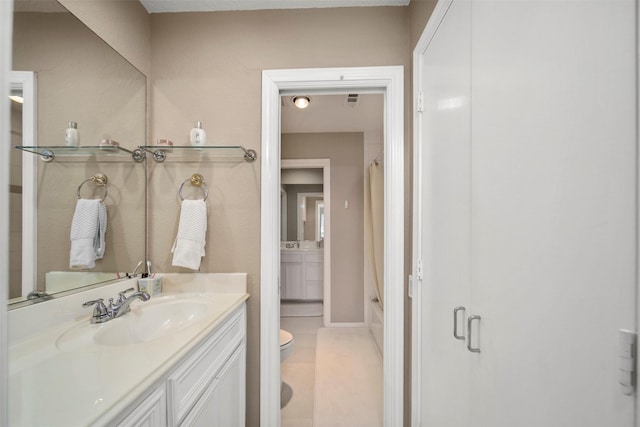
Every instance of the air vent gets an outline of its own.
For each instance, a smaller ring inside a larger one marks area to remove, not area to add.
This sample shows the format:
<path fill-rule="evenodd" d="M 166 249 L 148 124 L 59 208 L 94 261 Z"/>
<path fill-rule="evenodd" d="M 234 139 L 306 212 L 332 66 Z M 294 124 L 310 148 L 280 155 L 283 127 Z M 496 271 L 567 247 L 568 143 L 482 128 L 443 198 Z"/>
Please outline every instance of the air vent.
<path fill-rule="evenodd" d="M 351 94 L 347 94 L 346 98 L 345 105 L 353 108 L 354 107 L 358 106 L 359 102 L 359 96 L 358 94 L 350 93 Z"/>

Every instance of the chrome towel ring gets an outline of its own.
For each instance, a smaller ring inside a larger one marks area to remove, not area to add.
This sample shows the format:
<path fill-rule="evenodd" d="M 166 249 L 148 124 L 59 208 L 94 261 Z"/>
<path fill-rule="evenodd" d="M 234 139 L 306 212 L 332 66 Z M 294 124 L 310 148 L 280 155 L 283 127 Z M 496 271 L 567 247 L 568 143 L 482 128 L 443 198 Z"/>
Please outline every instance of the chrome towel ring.
<path fill-rule="evenodd" d="M 77 198 L 80 199 L 82 194 L 80 194 L 82 186 L 89 181 L 93 182 L 96 186 L 100 187 L 104 187 L 104 194 L 101 200 L 102 203 L 106 199 L 108 192 L 107 186 L 108 180 L 107 176 L 101 173 L 99 173 L 85 180 L 78 186 L 77 191 Z"/>
<path fill-rule="evenodd" d="M 203 201 L 206 201 L 208 197 L 208 188 L 205 182 L 204 178 L 201 174 L 195 173 L 188 179 L 187 179 L 180 185 L 178 193 L 181 201 L 185 200 L 182 193 L 183 187 L 186 183 L 190 182 L 194 186 L 203 188 L 204 193 L 204 197 Z"/>

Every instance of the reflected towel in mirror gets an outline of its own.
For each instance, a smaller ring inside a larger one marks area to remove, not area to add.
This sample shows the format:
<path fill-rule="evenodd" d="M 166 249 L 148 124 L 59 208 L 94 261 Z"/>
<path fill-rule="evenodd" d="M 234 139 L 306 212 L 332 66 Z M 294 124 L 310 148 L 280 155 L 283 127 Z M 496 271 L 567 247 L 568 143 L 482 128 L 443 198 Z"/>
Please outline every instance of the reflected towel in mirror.
<path fill-rule="evenodd" d="M 189 268 L 193 270 L 199 270 L 202 257 L 205 255 L 205 239 L 207 227 L 207 212 L 206 203 L 203 199 L 193 200 L 184 199 L 181 203 L 181 211 L 177 235 L 172 248 L 173 258 L 172 265 L 176 266 Z"/>
<path fill-rule="evenodd" d="M 70 252 L 70 268 L 83 270 L 95 268 L 95 260 L 104 257 L 105 247 L 105 236 L 107 225 L 107 214 L 106 207 L 100 199 L 78 199 L 75 210 L 72 222 L 70 236 L 71 245 Z"/>

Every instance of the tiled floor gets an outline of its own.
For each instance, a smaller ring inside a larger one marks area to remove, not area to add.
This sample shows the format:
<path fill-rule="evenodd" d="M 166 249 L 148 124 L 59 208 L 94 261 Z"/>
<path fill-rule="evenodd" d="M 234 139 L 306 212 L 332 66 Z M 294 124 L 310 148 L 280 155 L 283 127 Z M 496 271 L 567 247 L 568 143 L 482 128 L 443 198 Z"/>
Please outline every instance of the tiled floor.
<path fill-rule="evenodd" d="M 281 327 L 294 335 L 294 352 L 281 364 L 281 373 L 284 384 L 281 399 L 286 404 L 281 411 L 281 427 L 314 427 L 314 405 L 321 405 L 321 413 L 317 413 L 315 423 L 322 426 L 362 426 L 373 427 L 382 425 L 382 363 L 373 339 L 368 330 L 361 328 L 353 328 L 324 330 L 323 345 L 329 353 L 316 355 L 318 339 L 318 329 L 323 327 L 322 317 L 281 317 Z M 324 396 L 314 396 L 315 390 L 325 390 L 330 388 L 330 392 L 320 392 Z M 335 390 L 341 383 L 343 390 Z M 316 379 L 316 371 L 321 376 Z M 333 365 L 340 364 L 340 369 Z"/>
<path fill-rule="evenodd" d="M 281 317 L 281 327 L 294 335 L 294 350 L 290 357 L 281 364 L 281 376 L 285 384 L 284 397 L 292 396 L 281 412 L 281 427 L 311 427 L 313 423 L 313 415 L 314 395 L 316 348 L 317 330 L 323 326 L 323 317 Z M 288 385 L 290 390 L 286 388 Z"/>

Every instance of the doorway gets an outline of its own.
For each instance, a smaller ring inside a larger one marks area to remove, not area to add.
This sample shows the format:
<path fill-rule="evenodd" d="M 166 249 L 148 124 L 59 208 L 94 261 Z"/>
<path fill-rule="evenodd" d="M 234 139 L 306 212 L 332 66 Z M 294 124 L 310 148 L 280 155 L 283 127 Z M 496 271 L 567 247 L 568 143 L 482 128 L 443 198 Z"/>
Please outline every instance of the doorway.
<path fill-rule="evenodd" d="M 280 426 L 280 358 L 279 343 L 280 309 L 279 305 L 280 235 L 280 97 L 289 93 L 304 91 L 311 93 L 327 94 L 353 89 L 360 92 L 381 93 L 385 96 L 384 133 L 384 150 L 387 169 L 384 180 L 385 201 L 384 206 L 385 229 L 384 258 L 385 305 L 384 320 L 384 426 L 402 425 L 403 409 L 403 342 L 404 256 L 404 149 L 403 66 L 388 67 L 373 67 L 326 69 L 275 70 L 263 72 L 262 116 L 261 211 L 261 377 L 261 425 Z"/>

